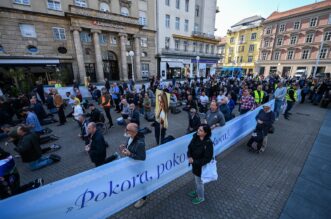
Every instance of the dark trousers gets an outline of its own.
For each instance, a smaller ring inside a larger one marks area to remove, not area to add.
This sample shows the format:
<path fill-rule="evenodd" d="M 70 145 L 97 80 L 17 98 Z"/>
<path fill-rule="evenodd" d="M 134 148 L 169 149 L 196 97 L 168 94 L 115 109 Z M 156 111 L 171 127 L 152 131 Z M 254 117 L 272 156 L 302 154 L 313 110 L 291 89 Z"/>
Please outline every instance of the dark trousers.
<path fill-rule="evenodd" d="M 114 99 L 114 100 L 116 111 L 120 111 L 119 104 L 119 99 L 117 98 L 118 99 Z"/>
<path fill-rule="evenodd" d="M 251 110 L 249 109 L 240 109 L 240 115 L 242 115 L 248 112 L 249 111 Z"/>
<path fill-rule="evenodd" d="M 287 101 L 287 105 L 284 115 L 285 118 L 288 118 L 289 114 L 289 112 L 292 108 L 294 104 L 294 102 L 292 101 Z"/>
<path fill-rule="evenodd" d="M 160 142 L 160 133 L 161 135 L 161 144 L 164 139 L 166 134 L 166 130 L 168 129 L 164 128 L 161 128 L 161 127 L 160 123 L 159 123 L 155 121 L 155 127 L 154 125 L 155 131 L 155 135 L 156 141 L 159 146 Z"/>
<path fill-rule="evenodd" d="M 97 161 L 95 162 L 94 163 L 96 167 L 103 165 L 105 162 L 106 161 Z"/>
<path fill-rule="evenodd" d="M 66 117 L 64 112 L 64 108 L 62 104 L 58 109 L 58 115 L 60 124 L 64 124 L 66 121 Z"/>
<path fill-rule="evenodd" d="M 107 119 L 108 117 L 109 125 L 113 125 L 112 118 L 110 112 L 110 107 L 104 107 L 104 110 L 106 114 Z"/>
<path fill-rule="evenodd" d="M 264 139 L 260 140 L 255 139 L 257 138 L 251 137 L 247 144 L 248 147 L 252 148 L 252 145 L 255 141 L 257 144 L 257 150 L 260 150 L 263 144 L 263 140 Z"/>
<path fill-rule="evenodd" d="M 299 103 L 304 103 L 305 101 L 306 94 L 303 94 L 302 92 L 301 97 L 301 102 Z"/>

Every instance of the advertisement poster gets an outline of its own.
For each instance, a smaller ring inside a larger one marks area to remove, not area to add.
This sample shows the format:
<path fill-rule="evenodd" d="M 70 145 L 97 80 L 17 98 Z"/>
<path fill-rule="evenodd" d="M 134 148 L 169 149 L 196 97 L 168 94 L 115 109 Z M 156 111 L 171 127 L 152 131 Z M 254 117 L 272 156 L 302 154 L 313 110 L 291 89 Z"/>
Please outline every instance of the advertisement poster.
<path fill-rule="evenodd" d="M 156 100 L 155 113 L 155 117 L 156 121 L 160 123 L 164 128 L 168 128 L 168 113 L 170 102 L 170 94 L 160 90 L 156 90 Z"/>

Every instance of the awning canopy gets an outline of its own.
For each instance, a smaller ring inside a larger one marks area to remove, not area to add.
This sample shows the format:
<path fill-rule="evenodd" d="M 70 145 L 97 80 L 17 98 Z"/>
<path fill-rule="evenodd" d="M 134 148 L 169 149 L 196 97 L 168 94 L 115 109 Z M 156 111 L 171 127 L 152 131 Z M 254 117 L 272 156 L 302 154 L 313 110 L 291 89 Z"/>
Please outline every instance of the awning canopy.
<path fill-rule="evenodd" d="M 59 59 L 0 59 L 0 64 L 18 64 L 59 64 Z"/>
<path fill-rule="evenodd" d="M 169 68 L 183 68 L 184 67 L 183 63 L 179 62 L 167 62 L 169 66 Z"/>

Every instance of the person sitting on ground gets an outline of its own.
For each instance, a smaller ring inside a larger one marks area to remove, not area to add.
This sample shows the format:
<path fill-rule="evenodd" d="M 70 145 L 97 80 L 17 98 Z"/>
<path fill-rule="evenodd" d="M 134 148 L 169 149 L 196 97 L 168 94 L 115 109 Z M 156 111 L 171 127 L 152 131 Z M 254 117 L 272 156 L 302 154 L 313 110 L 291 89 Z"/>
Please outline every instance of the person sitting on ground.
<path fill-rule="evenodd" d="M 129 105 L 126 99 L 122 99 L 121 102 L 121 107 L 122 109 L 121 114 L 124 120 L 128 118 L 130 111 Z"/>
<path fill-rule="evenodd" d="M 81 106 L 77 100 L 75 100 L 74 103 L 74 111 L 73 115 L 75 120 L 78 121 L 79 117 L 79 116 L 84 114 L 83 110 Z"/>
<path fill-rule="evenodd" d="M 202 94 L 199 99 L 200 99 L 200 112 L 205 113 L 207 110 L 207 106 L 209 102 L 209 99 L 207 95 L 206 97 L 206 94 L 203 90 Z"/>
<path fill-rule="evenodd" d="M 136 123 L 138 126 L 139 128 L 140 124 L 140 117 L 138 109 L 136 109 L 136 107 L 134 103 L 131 103 L 129 106 L 130 109 L 128 119 L 129 123 Z"/>
<path fill-rule="evenodd" d="M 89 118 L 89 122 L 93 122 L 97 123 L 102 122 L 101 119 L 101 112 L 97 109 L 93 103 L 89 104 L 90 113 L 87 114 L 87 116 L 91 117 Z"/>
<path fill-rule="evenodd" d="M 228 101 L 227 97 L 223 97 L 221 100 L 219 107 L 219 109 L 223 114 L 226 122 L 232 119 L 232 117 L 230 109 L 228 105 Z"/>
<path fill-rule="evenodd" d="M 191 108 L 190 110 L 189 117 L 189 126 L 187 130 L 188 133 L 196 132 L 201 124 L 200 118 L 195 108 Z"/>
<path fill-rule="evenodd" d="M 145 96 L 143 101 L 144 113 L 144 117 L 147 118 L 148 118 L 148 117 L 151 112 L 151 100 L 148 95 L 148 93 L 145 93 Z"/>
<path fill-rule="evenodd" d="M 186 106 L 182 109 L 185 111 L 189 111 L 192 107 L 193 108 L 197 110 L 197 104 L 195 99 L 194 101 L 192 95 L 188 95 L 187 100 Z"/>
<path fill-rule="evenodd" d="M 38 102 L 37 103 L 37 99 L 33 98 L 31 98 L 30 101 L 30 107 L 37 116 L 39 121 L 42 123 L 43 120 L 47 117 L 46 114 L 46 113 L 42 105 Z"/>
<path fill-rule="evenodd" d="M 220 126 L 224 126 L 225 124 L 225 119 L 223 113 L 218 110 L 218 107 L 216 101 L 212 101 L 210 105 L 210 109 L 206 114 L 206 116 L 205 123 L 209 125 L 211 129 L 213 129 Z"/>
<path fill-rule="evenodd" d="M 39 137 L 33 132 L 31 132 L 29 128 L 24 126 L 20 126 L 17 130 L 17 134 L 21 138 L 16 148 L 15 149 L 20 155 L 24 163 L 29 163 L 29 166 L 31 170 L 36 170 L 41 168 L 52 164 L 61 160 L 61 157 L 57 155 L 53 154 L 46 156 L 42 156 L 42 150 L 39 143 Z"/>
<path fill-rule="evenodd" d="M 81 126 L 81 131 L 79 135 L 79 136 L 85 143 L 86 146 L 89 142 L 89 138 L 88 127 L 89 121 L 84 114 L 79 116 L 79 120 L 78 121 L 80 122 Z"/>
<path fill-rule="evenodd" d="M 32 112 L 32 111 L 29 107 L 25 107 L 20 111 L 20 115 L 27 119 L 25 119 L 25 123 L 28 127 L 32 128 L 32 130 L 36 133 L 40 135 L 44 134 L 44 129 L 41 125 L 36 114 Z"/>
<path fill-rule="evenodd" d="M 264 133 L 264 129 L 262 124 L 257 123 L 256 127 L 250 139 L 247 144 L 247 148 L 248 147 L 250 151 L 259 152 L 260 152 L 261 149 L 263 145 L 263 140 L 265 135 Z M 253 147 L 254 142 L 256 145 L 256 149 L 254 148 Z"/>

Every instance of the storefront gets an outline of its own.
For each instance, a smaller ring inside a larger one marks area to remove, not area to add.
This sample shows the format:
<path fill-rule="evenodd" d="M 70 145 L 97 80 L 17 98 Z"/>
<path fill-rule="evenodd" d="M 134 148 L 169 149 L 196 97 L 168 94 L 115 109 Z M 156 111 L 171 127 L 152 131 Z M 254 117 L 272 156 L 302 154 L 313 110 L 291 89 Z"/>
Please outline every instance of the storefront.
<path fill-rule="evenodd" d="M 195 57 L 195 59 L 191 59 L 192 65 L 194 62 L 194 68 L 192 76 L 193 77 L 198 76 L 196 77 L 201 77 L 201 76 L 205 78 L 209 75 L 211 74 L 211 70 L 216 68 L 218 60 L 210 59 L 201 59 L 197 60 Z M 197 74 L 196 75 L 197 69 L 197 68 L 199 69 L 199 73 Z"/>
<path fill-rule="evenodd" d="M 183 78 L 190 75 L 191 73 L 192 68 L 192 64 L 190 59 L 185 59 L 167 58 L 161 58 L 160 67 L 160 75 L 163 80 L 171 79 L 174 77 L 179 78 Z"/>

